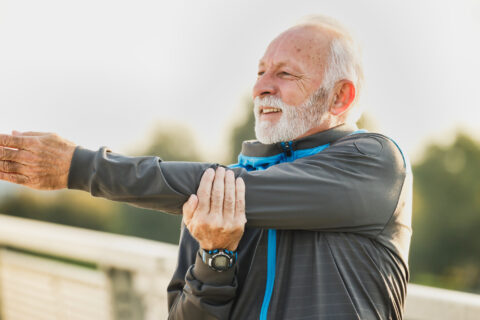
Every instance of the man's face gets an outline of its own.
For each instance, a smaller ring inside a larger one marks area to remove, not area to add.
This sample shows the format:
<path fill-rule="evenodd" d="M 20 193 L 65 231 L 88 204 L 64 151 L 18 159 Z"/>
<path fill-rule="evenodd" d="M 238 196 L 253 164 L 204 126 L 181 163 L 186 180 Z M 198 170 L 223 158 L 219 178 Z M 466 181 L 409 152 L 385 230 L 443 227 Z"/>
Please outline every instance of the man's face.
<path fill-rule="evenodd" d="M 262 143 L 271 143 L 280 141 L 291 140 L 298 137 L 314 127 L 319 126 L 326 109 L 328 110 L 327 101 L 328 92 L 321 88 L 330 40 L 328 33 L 319 31 L 316 27 L 303 26 L 289 29 L 274 40 L 269 46 L 265 54 L 259 63 L 258 78 L 253 90 L 253 96 L 255 104 L 256 129 L 257 137 Z M 314 114 L 320 110 L 322 114 Z M 312 108 L 316 109 L 315 113 Z"/>

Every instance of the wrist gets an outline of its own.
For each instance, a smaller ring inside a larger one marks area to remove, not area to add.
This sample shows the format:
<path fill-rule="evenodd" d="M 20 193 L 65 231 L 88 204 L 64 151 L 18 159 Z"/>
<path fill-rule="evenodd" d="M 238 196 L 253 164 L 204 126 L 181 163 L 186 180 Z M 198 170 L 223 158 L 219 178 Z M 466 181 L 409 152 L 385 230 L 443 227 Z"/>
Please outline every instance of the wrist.
<path fill-rule="evenodd" d="M 229 286 L 235 283 L 235 276 L 237 271 L 237 267 L 236 265 L 228 270 L 223 272 L 217 272 L 213 270 L 206 264 L 202 260 L 200 250 L 197 251 L 195 263 L 192 267 L 192 276 L 196 279 L 205 284 L 213 285 L 218 286 Z"/>
<path fill-rule="evenodd" d="M 218 249 L 208 250 L 200 248 L 199 253 L 202 260 L 204 264 L 205 264 L 211 269 L 217 272 L 223 272 L 233 268 L 236 262 L 237 258 L 237 252 L 232 250 L 224 249 Z"/>

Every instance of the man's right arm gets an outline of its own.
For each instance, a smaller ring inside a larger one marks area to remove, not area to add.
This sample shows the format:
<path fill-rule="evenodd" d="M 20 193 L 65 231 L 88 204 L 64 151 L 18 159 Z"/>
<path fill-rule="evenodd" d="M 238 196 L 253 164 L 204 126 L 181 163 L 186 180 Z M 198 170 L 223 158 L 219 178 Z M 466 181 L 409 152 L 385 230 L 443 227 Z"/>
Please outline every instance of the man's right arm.
<path fill-rule="evenodd" d="M 233 168 L 236 177 L 242 177 L 246 186 L 246 213 L 249 227 L 346 232 L 353 232 L 374 238 L 380 234 L 395 213 L 402 192 L 410 187 L 405 184 L 407 172 L 403 156 L 394 143 L 387 138 L 376 134 L 357 134 L 342 139 L 320 153 L 291 162 L 278 164 L 262 171 L 247 171 L 241 168 Z M 181 215 L 182 204 L 197 190 L 203 171 L 217 164 L 184 162 L 164 162 L 156 157 L 127 157 L 115 154 L 103 148 L 96 152 L 77 147 L 72 158 L 64 157 L 70 166 L 68 177 L 68 187 L 89 192 L 93 195 L 124 202 L 139 206 Z M 65 143 L 57 143 L 55 136 L 37 137 L 16 137 L 0 135 L 0 144 L 19 150 L 13 151 L 2 147 L 0 155 L 6 173 L 1 174 L 0 178 L 23 184 L 21 181 L 9 178 L 33 175 L 25 181 L 53 181 L 42 177 L 49 172 L 54 175 L 65 166 L 41 166 L 56 157 L 58 147 Z M 30 161 L 39 155 L 43 156 L 42 161 Z M 50 188 L 65 187 L 66 185 L 46 185 Z"/>
<path fill-rule="evenodd" d="M 375 237 L 381 232 L 394 213 L 402 190 L 409 187 L 404 185 L 407 172 L 407 166 L 400 151 L 392 141 L 380 135 L 371 134 L 367 135 L 356 135 L 345 138 L 320 153 L 288 163 L 279 164 L 262 171 L 247 171 L 241 168 L 234 168 L 236 177 L 242 177 L 246 186 L 246 202 L 247 226 L 265 228 L 349 232 L 355 232 L 366 236 Z M 90 192 L 95 196 L 101 196 L 109 199 L 127 202 L 140 206 L 178 214 L 190 195 L 195 193 L 202 175 L 206 169 L 218 165 L 209 163 L 175 162 L 163 162 L 155 157 L 141 157 L 129 158 L 112 153 L 103 148 L 96 152 L 77 147 L 72 163 L 69 180 L 69 187 Z"/>

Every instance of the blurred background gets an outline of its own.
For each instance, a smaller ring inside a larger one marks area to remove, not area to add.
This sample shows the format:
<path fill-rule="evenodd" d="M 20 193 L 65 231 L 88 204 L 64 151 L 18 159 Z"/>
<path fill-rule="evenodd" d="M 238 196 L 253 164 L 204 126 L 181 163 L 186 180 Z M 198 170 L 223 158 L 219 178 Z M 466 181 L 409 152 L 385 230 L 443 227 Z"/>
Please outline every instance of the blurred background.
<path fill-rule="evenodd" d="M 80 145 L 94 150 L 106 145 L 116 152 L 128 155 L 158 155 L 164 160 L 206 161 L 226 164 L 235 163 L 242 140 L 254 138 L 251 92 L 256 76 L 257 64 L 269 42 L 277 35 L 305 15 L 319 13 L 336 18 L 349 28 L 362 45 L 367 86 L 360 101 L 367 111 L 360 121 L 360 127 L 392 136 L 410 157 L 414 174 L 413 234 L 410 258 L 411 281 L 419 284 L 480 294 L 480 105 L 478 97 L 480 64 L 480 0 L 424 1 L 405 0 L 400 2 L 339 0 L 330 2 L 298 0 L 294 4 L 290 1 L 126 1 L 100 0 L 68 1 L 0 0 L 0 132 L 9 133 L 13 130 L 54 132 Z M 180 217 L 155 212 L 94 198 L 85 193 L 75 191 L 37 192 L 5 183 L 0 183 L 0 213 L 14 216 L 178 244 Z"/>

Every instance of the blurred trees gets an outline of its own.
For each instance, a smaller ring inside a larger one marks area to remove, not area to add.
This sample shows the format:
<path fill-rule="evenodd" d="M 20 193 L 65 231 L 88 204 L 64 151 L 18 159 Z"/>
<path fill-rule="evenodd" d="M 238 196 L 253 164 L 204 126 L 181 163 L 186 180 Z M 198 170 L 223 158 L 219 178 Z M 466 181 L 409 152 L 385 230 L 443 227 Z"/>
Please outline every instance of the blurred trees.
<path fill-rule="evenodd" d="M 255 134 L 254 129 L 255 121 L 253 109 L 254 107 L 253 101 L 250 96 L 244 98 L 243 106 L 239 107 L 239 111 L 238 112 L 240 115 L 230 134 L 229 144 L 229 148 L 228 163 L 230 164 L 237 163 L 238 156 L 241 151 L 242 142 L 248 140 L 255 139 Z"/>
<path fill-rule="evenodd" d="M 143 209 L 90 196 L 88 193 L 80 191 L 63 191 L 51 192 L 33 191 L 26 188 L 20 188 L 18 193 L 9 193 L 0 200 L 0 212 L 11 215 L 103 231 L 135 236 L 172 243 L 178 243 L 180 229 L 181 217 L 150 210 Z M 139 150 L 135 153 L 146 155 L 161 155 L 162 160 L 195 161 L 200 160 L 192 135 L 188 129 L 179 125 L 173 125 L 159 124 L 157 129 L 152 136 L 151 142 L 143 151 Z"/>
<path fill-rule="evenodd" d="M 480 144 L 464 134 L 458 134 L 455 141 L 451 146 L 443 147 L 432 145 L 426 150 L 424 158 L 413 166 L 414 180 L 413 234 L 410 259 L 412 281 L 429 285 L 475 292 L 480 293 Z"/>

